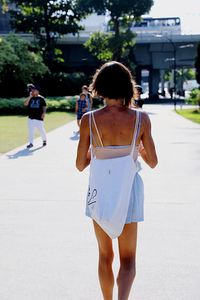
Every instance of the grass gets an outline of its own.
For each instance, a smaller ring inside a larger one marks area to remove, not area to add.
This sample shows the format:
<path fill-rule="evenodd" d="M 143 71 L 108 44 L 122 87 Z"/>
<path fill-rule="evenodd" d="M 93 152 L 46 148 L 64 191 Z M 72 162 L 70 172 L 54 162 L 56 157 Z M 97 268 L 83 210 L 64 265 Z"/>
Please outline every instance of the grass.
<path fill-rule="evenodd" d="M 200 124 L 200 110 L 196 109 L 192 108 L 194 109 L 187 109 L 177 110 L 177 113 L 186 118 L 196 123 Z"/>
<path fill-rule="evenodd" d="M 7 152 L 13 149 L 26 143 L 27 143 L 28 132 L 27 123 L 27 117 L 23 116 L 0 116 L 0 154 L 6 153 Z M 75 114 L 73 113 L 59 112 L 50 112 L 52 113 L 47 113 L 45 119 L 45 127 L 47 132 L 66 124 L 67 123 L 75 119 Z M 37 133 L 36 136 L 40 136 Z"/>

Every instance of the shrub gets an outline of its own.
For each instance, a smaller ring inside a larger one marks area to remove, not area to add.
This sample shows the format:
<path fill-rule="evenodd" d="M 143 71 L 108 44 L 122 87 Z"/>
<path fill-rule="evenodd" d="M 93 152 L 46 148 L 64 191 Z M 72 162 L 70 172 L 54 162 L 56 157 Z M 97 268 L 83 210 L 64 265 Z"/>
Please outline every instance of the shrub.
<path fill-rule="evenodd" d="M 75 108 L 76 102 L 79 96 L 75 95 L 76 96 L 56 97 L 50 97 L 46 98 L 47 106 L 47 112 L 57 111 L 70 112 L 75 112 Z M 12 98 L 8 99 L 0 98 L 0 114 L 21 115 L 26 115 L 27 113 L 27 109 L 24 105 L 24 102 L 25 98 Z M 93 98 L 93 107 L 96 108 L 100 107 L 102 104 L 102 100 L 98 98 Z"/>
<path fill-rule="evenodd" d="M 23 101 L 24 103 L 24 99 L 14 98 L 10 99 L 0 99 L 0 114 L 23 114 L 27 113 L 25 111 Z"/>
<path fill-rule="evenodd" d="M 62 97 L 46 99 L 47 105 L 47 110 L 48 112 L 57 111 L 66 111 L 71 112 L 75 111 L 75 106 L 76 100 L 78 96 L 69 96 L 67 97 Z M 15 115 L 17 114 L 22 115 L 26 115 L 27 113 L 27 109 L 24 105 L 24 98 L 20 98 L 2 99 L 1 97 L 0 102 L 0 114 L 6 114 Z"/>
<path fill-rule="evenodd" d="M 49 112 L 52 111 L 66 111 L 73 112 L 75 111 L 76 99 L 79 97 L 77 96 L 69 96 L 65 97 L 49 98 L 47 98 L 47 109 Z"/>
<path fill-rule="evenodd" d="M 190 104 L 197 105 L 200 107 L 200 89 L 193 89 L 190 93 L 189 97 L 190 98 L 186 99 L 186 102 Z"/>

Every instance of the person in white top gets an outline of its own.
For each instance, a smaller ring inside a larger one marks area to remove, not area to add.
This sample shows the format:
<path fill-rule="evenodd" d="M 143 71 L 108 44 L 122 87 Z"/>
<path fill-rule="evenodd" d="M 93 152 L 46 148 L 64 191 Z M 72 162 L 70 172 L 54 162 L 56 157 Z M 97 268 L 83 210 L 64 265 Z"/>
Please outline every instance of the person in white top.
<path fill-rule="evenodd" d="M 144 160 L 152 169 L 157 165 L 157 157 L 153 139 L 151 133 L 151 124 L 148 115 L 142 111 L 140 113 L 140 126 L 136 125 L 137 114 L 135 109 L 130 109 L 130 104 L 133 97 L 134 89 L 134 83 L 130 71 L 122 64 L 114 61 L 106 63 L 95 73 L 91 87 L 93 95 L 103 97 L 106 105 L 102 108 L 93 112 L 93 116 L 91 119 L 91 112 L 85 114 L 82 119 L 80 130 L 80 138 L 77 151 L 76 165 L 79 171 L 83 171 L 90 164 L 91 158 L 91 149 L 95 156 L 100 159 L 104 159 L 114 157 L 122 155 L 127 155 L 131 148 L 134 132 L 134 128 L 138 127 L 135 149 L 133 155 L 135 161 L 137 158 L 137 151 Z M 134 180 L 131 198 L 126 221 L 122 232 L 118 238 L 120 265 L 119 272 L 117 277 L 118 293 L 118 300 L 127 300 L 134 280 L 136 271 L 135 262 L 137 234 L 137 222 L 142 220 L 137 214 L 142 209 L 143 203 L 140 203 L 140 190 L 136 190 L 142 186 L 141 182 L 137 180 Z M 99 252 L 99 276 L 100 284 L 104 300 L 113 300 L 114 275 L 112 268 L 112 264 L 114 256 L 112 241 L 111 237 L 107 234 L 99 224 L 93 220 L 94 228 L 98 244 Z M 144 147 L 139 147 L 141 141 Z M 109 200 L 114 202 L 114 199 Z M 86 214 L 89 215 L 86 210 Z"/>

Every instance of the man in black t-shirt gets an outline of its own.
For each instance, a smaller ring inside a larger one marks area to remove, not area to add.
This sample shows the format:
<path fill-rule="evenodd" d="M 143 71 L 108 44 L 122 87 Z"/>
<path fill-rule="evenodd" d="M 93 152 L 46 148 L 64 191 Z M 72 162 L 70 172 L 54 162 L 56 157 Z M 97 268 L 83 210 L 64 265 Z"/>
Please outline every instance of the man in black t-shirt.
<path fill-rule="evenodd" d="M 42 97 L 39 93 L 39 88 L 36 86 L 32 84 L 28 84 L 27 87 L 29 93 L 29 97 L 25 100 L 24 105 L 27 106 L 28 110 L 28 121 L 29 139 L 29 143 L 26 148 L 30 148 L 33 147 L 34 131 L 36 127 L 39 131 L 41 135 L 43 142 L 43 146 L 46 146 L 46 134 L 44 126 L 44 119 L 46 111 L 46 103 L 44 97 Z"/>

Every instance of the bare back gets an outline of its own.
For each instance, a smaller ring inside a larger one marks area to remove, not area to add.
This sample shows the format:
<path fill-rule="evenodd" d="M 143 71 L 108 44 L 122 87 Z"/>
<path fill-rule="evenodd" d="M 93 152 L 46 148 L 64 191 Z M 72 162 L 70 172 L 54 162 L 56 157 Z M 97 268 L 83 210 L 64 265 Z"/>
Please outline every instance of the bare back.
<path fill-rule="evenodd" d="M 100 136 L 104 147 L 109 146 L 124 146 L 131 145 L 136 119 L 136 110 L 128 108 L 124 106 L 110 105 L 98 110 L 94 112 L 94 116 L 97 124 Z M 151 135 L 151 124 L 148 116 L 145 112 L 141 111 L 141 119 L 140 130 L 137 139 L 136 146 L 143 146 L 138 149 L 140 154 L 143 159 L 150 167 L 154 168 L 157 163 L 157 157 L 154 142 Z M 77 154 L 76 164 L 77 168 L 81 171 L 85 169 L 90 163 L 90 139 L 89 118 L 89 114 L 85 114 L 81 120 L 80 135 L 80 140 L 78 145 Z M 92 124 L 93 139 L 93 143 L 94 147 L 101 147 L 102 145 L 99 138 L 96 130 L 94 124 Z"/>
<path fill-rule="evenodd" d="M 94 113 L 95 120 L 99 131 L 100 137 L 103 143 L 103 146 L 117 146 L 130 145 L 132 141 L 134 128 L 135 128 L 136 116 L 136 111 L 125 107 L 116 107 L 105 107 L 95 112 Z M 93 146 L 102 146 L 99 139 L 95 126 L 93 121 L 92 126 L 92 130 L 96 144 Z M 141 135 L 139 132 L 138 143 Z"/>

